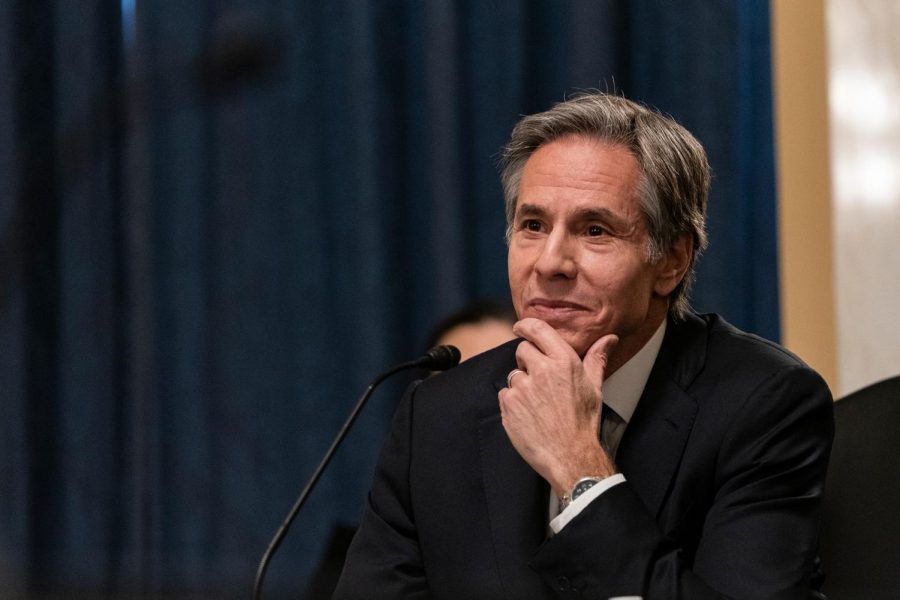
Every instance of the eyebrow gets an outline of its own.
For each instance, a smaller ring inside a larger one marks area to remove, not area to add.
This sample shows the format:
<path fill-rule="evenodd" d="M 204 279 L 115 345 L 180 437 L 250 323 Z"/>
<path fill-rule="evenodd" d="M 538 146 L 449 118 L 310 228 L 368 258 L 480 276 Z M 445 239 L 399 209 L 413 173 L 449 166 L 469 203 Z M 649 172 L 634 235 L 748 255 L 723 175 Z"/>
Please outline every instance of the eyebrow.
<path fill-rule="evenodd" d="M 516 211 L 516 217 L 525 215 L 534 216 L 542 216 L 546 214 L 546 212 L 543 208 L 536 205 L 531 204 L 527 203 L 522 203 Z"/>
<path fill-rule="evenodd" d="M 580 208 L 575 211 L 574 216 L 575 220 L 582 221 L 602 221 L 607 222 L 616 227 L 627 228 L 628 224 L 625 219 L 607 208 L 600 207 L 598 208 Z M 544 216 L 548 213 L 544 208 L 533 204 L 523 203 L 517 211 L 516 216 L 520 218 L 524 216 Z"/>

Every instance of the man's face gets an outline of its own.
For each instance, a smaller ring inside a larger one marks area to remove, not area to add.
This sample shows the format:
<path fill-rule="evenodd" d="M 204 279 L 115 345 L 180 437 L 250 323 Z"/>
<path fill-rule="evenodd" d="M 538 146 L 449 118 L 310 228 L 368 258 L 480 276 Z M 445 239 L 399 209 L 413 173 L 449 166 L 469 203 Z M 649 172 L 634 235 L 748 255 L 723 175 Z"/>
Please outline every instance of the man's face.
<path fill-rule="evenodd" d="M 668 260 L 649 263 L 647 226 L 636 195 L 641 167 L 627 148 L 579 136 L 567 136 L 543 145 L 536 150 L 526 163 L 523 171 L 509 246 L 508 269 L 513 303 L 519 318 L 534 317 L 546 321 L 582 356 L 600 336 L 616 332 L 620 340 L 609 367 L 614 370 L 640 349 L 664 319 L 667 311 L 666 295 L 671 291 Z"/>

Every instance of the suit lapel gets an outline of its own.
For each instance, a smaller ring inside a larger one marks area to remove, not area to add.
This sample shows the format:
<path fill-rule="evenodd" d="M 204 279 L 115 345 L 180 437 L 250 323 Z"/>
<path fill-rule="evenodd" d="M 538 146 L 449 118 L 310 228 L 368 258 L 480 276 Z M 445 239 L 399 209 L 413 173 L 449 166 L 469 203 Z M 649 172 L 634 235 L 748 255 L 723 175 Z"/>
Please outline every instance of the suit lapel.
<path fill-rule="evenodd" d="M 702 320 L 692 315 L 684 322 L 678 323 L 669 322 L 665 340 L 632 419 L 625 432 L 617 456 L 617 464 L 651 513 L 658 517 L 672 480 L 677 471 L 698 410 L 697 402 L 685 391 L 705 362 L 706 328 Z"/>
<path fill-rule="evenodd" d="M 670 483 L 677 470 L 697 412 L 697 404 L 676 386 L 660 378 L 650 379 L 631 422 L 625 432 L 617 456 L 617 464 L 653 516 L 658 515 Z"/>
<path fill-rule="evenodd" d="M 540 589 L 540 584 L 535 588 L 537 575 L 527 567 L 531 557 L 546 537 L 548 510 L 549 487 L 516 452 L 502 426 L 498 409 L 480 420 L 478 430 L 480 465 L 491 530 L 492 542 L 503 587 L 508 597 L 521 597 L 523 591 Z M 508 369 L 504 368 L 502 374 L 498 373 L 494 382 L 494 394 L 506 385 L 505 376 L 515 363 L 511 361 Z"/>

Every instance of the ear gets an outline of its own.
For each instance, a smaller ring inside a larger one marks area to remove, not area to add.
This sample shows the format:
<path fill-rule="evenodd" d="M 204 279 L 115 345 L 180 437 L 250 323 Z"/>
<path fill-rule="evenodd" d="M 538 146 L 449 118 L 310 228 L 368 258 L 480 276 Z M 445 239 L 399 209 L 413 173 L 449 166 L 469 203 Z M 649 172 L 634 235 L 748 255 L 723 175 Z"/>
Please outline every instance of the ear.
<path fill-rule="evenodd" d="M 687 270 L 694 251 L 692 237 L 688 234 L 683 234 L 674 242 L 665 255 L 659 262 L 657 268 L 657 277 L 654 287 L 654 291 L 657 295 L 665 297 L 672 293 L 685 276 Z"/>

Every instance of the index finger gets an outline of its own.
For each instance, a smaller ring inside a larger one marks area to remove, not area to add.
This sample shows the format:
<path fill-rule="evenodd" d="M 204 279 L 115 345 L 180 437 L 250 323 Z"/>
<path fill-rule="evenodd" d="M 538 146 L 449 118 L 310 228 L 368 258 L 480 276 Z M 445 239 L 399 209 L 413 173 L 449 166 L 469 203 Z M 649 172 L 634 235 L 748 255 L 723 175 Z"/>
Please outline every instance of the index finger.
<path fill-rule="evenodd" d="M 576 351 L 567 343 L 555 329 L 543 320 L 529 317 L 516 322 L 513 326 L 514 334 L 531 342 L 536 348 L 549 357 L 571 357 Z"/>

